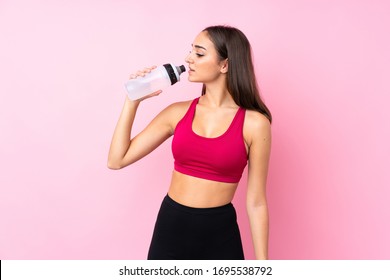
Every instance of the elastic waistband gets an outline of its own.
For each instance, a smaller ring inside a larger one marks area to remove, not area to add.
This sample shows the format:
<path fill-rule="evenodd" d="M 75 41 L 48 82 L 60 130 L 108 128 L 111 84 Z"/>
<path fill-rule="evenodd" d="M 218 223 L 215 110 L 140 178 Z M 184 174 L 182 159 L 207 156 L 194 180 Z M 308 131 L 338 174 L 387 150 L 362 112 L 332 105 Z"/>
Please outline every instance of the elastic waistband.
<path fill-rule="evenodd" d="M 168 204 L 182 211 L 195 214 L 205 214 L 224 213 L 235 209 L 232 203 L 229 203 L 225 205 L 215 207 L 203 208 L 190 207 L 190 206 L 183 205 L 175 201 L 171 198 L 167 194 L 164 199 L 163 202 Z"/>

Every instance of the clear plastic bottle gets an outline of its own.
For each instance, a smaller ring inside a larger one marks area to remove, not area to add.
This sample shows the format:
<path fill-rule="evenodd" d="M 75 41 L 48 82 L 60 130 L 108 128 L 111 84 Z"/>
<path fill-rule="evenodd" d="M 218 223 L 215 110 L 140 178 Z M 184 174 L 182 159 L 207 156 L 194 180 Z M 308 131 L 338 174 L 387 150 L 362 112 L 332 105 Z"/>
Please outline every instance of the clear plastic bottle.
<path fill-rule="evenodd" d="M 136 100 L 156 91 L 161 90 L 180 81 L 180 74 L 186 71 L 184 65 L 178 66 L 171 64 L 165 64 L 154 69 L 143 77 L 137 77 L 136 79 L 132 79 L 126 82 L 125 86 L 128 93 L 128 98 L 131 100 Z"/>

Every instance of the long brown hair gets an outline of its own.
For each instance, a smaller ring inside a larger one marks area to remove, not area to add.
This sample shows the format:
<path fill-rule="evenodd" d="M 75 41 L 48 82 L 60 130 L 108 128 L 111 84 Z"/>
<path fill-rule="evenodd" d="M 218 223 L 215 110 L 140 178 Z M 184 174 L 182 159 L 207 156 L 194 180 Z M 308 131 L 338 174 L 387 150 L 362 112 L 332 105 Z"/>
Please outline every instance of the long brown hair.
<path fill-rule="evenodd" d="M 228 59 L 227 86 L 229 92 L 237 105 L 246 109 L 258 111 L 264 115 L 272 122 L 272 116 L 270 111 L 261 98 L 256 79 L 253 64 L 252 57 L 251 46 L 247 38 L 242 31 L 236 28 L 228 26 L 217 25 L 208 27 L 203 30 L 208 33 L 209 38 L 213 42 L 219 56 L 220 60 Z M 207 92 L 204 84 L 202 90 L 202 96 Z"/>

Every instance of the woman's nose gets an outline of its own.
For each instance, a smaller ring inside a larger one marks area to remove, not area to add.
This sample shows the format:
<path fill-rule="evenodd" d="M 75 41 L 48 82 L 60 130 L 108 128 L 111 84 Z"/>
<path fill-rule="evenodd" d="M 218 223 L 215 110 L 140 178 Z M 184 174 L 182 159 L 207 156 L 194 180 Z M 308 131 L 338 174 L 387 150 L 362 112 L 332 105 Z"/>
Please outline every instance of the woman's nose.
<path fill-rule="evenodd" d="M 185 62 L 187 63 L 191 63 L 192 61 L 191 51 L 185 58 Z"/>

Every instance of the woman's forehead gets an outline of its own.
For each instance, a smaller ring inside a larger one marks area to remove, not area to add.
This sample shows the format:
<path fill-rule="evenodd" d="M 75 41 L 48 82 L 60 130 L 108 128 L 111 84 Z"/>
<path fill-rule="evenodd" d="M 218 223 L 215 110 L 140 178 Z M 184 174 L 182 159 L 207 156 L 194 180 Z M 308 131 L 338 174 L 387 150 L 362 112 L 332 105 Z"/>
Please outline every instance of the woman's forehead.
<path fill-rule="evenodd" d="M 210 39 L 207 33 L 208 32 L 203 31 L 196 36 L 192 45 L 193 47 L 208 50 L 215 48 L 213 43 Z"/>

